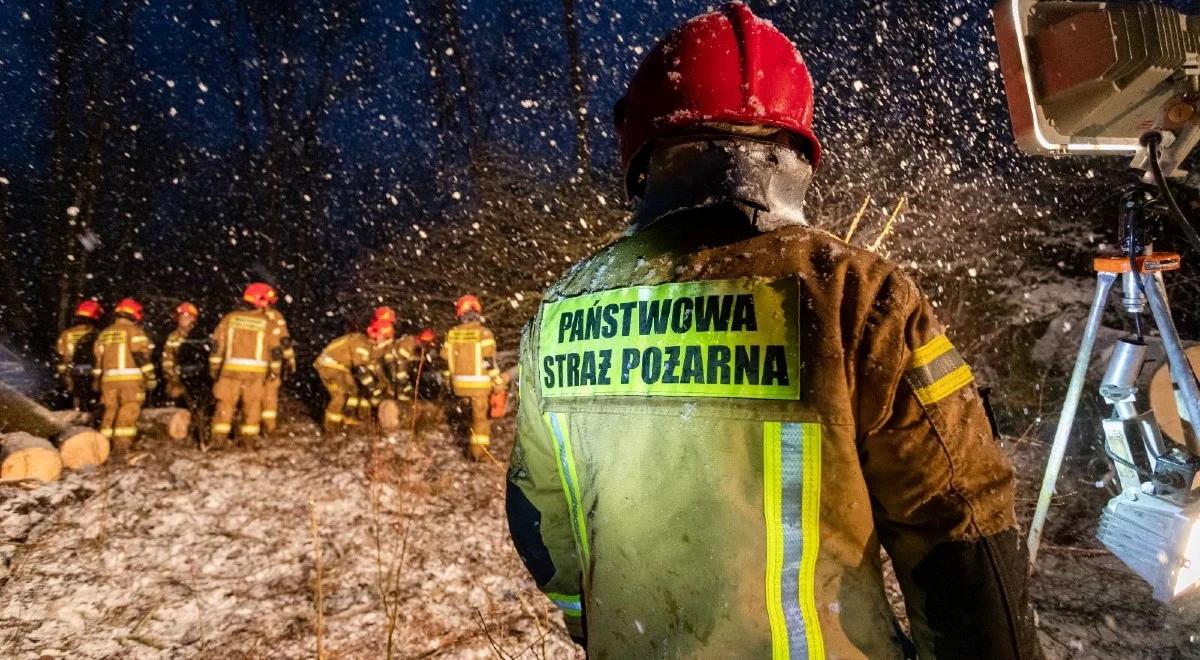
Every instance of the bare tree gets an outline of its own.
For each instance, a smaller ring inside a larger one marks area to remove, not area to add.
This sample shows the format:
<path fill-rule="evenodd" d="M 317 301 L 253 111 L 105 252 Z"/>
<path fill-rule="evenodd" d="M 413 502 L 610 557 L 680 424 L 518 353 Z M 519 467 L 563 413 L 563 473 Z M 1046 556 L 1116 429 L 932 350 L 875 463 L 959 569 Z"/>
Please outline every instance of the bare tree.
<path fill-rule="evenodd" d="M 585 83 L 574 0 L 562 0 L 563 15 L 570 74 L 571 92 L 574 106 L 572 111 L 576 121 L 576 155 L 578 174 L 587 180 L 590 170 L 590 148 L 587 127 L 587 91 Z"/>

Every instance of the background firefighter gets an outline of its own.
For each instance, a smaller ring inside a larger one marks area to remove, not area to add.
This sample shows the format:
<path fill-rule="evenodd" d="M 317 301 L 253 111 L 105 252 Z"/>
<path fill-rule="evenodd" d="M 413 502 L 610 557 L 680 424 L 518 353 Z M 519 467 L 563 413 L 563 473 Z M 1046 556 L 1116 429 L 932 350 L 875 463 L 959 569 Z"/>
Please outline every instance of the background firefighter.
<path fill-rule="evenodd" d="M 372 396 L 382 396 L 382 384 L 373 356 L 373 342 L 362 332 L 352 332 L 339 337 L 328 344 L 313 363 L 329 396 L 324 415 L 323 426 L 327 433 L 334 433 L 346 426 L 357 426 L 362 419 L 369 419 Z"/>
<path fill-rule="evenodd" d="M 738 2 L 678 27 L 647 55 L 614 113 L 630 192 L 641 201 L 629 234 L 572 269 L 550 291 L 524 336 L 518 438 L 511 458 L 507 507 L 512 537 L 529 570 L 592 657 L 777 657 L 899 658 L 906 656 L 884 588 L 879 546 L 893 559 L 920 658 L 1038 658 L 1040 654 L 1025 591 L 1026 576 L 1014 513 L 1013 473 L 993 439 L 973 377 L 915 283 L 884 259 L 805 225 L 801 202 L 822 150 L 812 131 L 813 86 L 803 59 L 786 37 Z"/>
<path fill-rule="evenodd" d="M 56 343 L 57 371 L 65 391 L 72 401 L 72 407 L 76 410 L 93 410 L 95 404 L 92 383 L 94 359 L 93 349 L 103 312 L 102 307 L 95 300 L 85 300 L 80 302 L 76 308 L 72 325 L 60 333 Z"/>
<path fill-rule="evenodd" d="M 261 433 L 261 414 L 266 384 L 270 370 L 270 358 L 279 347 L 281 337 L 273 332 L 275 327 L 266 309 L 270 302 L 271 287 L 262 283 L 253 283 L 244 290 L 242 301 L 247 308 L 231 312 L 223 317 L 213 334 L 214 350 L 210 358 L 210 375 L 214 382 L 213 393 L 216 403 L 212 421 L 212 437 L 214 441 L 226 441 L 232 433 L 234 416 L 240 406 L 242 416 L 238 431 L 239 441 L 252 446 Z"/>
<path fill-rule="evenodd" d="M 462 322 L 448 332 L 443 349 L 443 356 L 446 360 L 453 393 L 468 402 L 470 407 L 471 431 L 467 452 L 475 460 L 483 460 L 486 456 L 490 441 L 491 431 L 489 399 L 494 389 L 504 387 L 496 361 L 496 344 L 493 333 L 481 323 L 482 305 L 476 296 L 464 295 L 455 304 L 456 317 Z"/>
<path fill-rule="evenodd" d="M 279 394 L 285 380 L 297 370 L 295 349 L 284 316 L 276 308 L 278 301 L 278 294 L 272 286 L 268 294 L 269 304 L 265 311 L 271 324 L 271 334 L 278 338 L 278 346 L 271 351 L 269 373 L 264 388 L 262 419 L 263 430 L 267 433 L 271 433 L 277 428 L 279 421 Z"/>
<path fill-rule="evenodd" d="M 194 304 L 184 301 L 177 306 L 174 313 L 176 327 L 167 337 L 164 342 L 161 363 L 166 398 L 174 403 L 182 402 L 188 407 L 189 394 L 183 374 L 183 367 L 180 363 L 180 352 L 195 326 L 198 316 L 198 311 Z"/>
<path fill-rule="evenodd" d="M 129 448 L 137 435 L 137 423 L 147 392 L 154 390 L 157 384 L 152 359 L 153 345 L 141 326 L 143 314 L 141 305 L 135 299 L 127 298 L 120 301 L 114 309 L 114 322 L 98 334 L 94 347 L 95 366 L 94 385 L 100 394 L 103 410 L 99 427 L 102 434 L 113 440 L 115 447 L 122 452 Z"/>

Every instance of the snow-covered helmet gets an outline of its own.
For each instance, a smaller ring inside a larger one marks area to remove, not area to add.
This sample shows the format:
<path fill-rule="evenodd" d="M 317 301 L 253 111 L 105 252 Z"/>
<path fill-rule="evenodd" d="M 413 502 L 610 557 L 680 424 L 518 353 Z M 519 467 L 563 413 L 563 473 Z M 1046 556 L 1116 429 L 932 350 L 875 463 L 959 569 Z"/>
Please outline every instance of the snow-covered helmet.
<path fill-rule="evenodd" d="M 814 108 L 813 85 L 807 65 L 793 43 L 772 24 L 755 16 L 743 2 L 729 2 L 716 11 L 695 17 L 675 29 L 646 56 L 613 112 L 629 194 L 641 194 L 641 179 L 649 162 L 650 146 L 655 140 L 708 124 L 775 127 L 795 136 L 815 169 L 821 160 L 821 146 L 812 129 Z"/>

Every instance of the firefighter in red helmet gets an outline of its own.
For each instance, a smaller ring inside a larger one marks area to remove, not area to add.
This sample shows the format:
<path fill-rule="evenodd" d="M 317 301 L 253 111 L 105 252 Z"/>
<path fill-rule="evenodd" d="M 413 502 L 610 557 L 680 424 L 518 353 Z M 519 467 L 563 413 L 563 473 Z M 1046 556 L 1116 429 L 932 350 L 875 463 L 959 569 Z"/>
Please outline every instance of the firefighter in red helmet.
<path fill-rule="evenodd" d="M 468 455 L 476 461 L 482 460 L 487 456 L 490 445 L 491 429 L 489 413 L 489 398 L 495 389 L 503 386 L 496 360 L 496 344 L 493 333 L 482 324 L 482 306 L 478 298 L 472 295 L 463 295 L 455 304 L 455 314 L 461 323 L 447 333 L 442 353 L 448 368 L 453 393 L 470 404 L 471 432 L 468 445 Z"/>
<path fill-rule="evenodd" d="M 221 444 L 232 435 L 234 416 L 240 407 L 242 415 L 237 437 L 243 445 L 254 446 L 261 434 L 263 403 L 267 381 L 271 374 L 272 364 L 281 346 L 281 335 L 273 331 L 278 327 L 268 312 L 274 298 L 274 290 L 265 283 L 253 283 L 244 290 L 242 298 L 243 306 L 225 315 L 219 323 L 212 336 L 214 346 L 209 365 L 210 375 L 214 382 L 213 393 L 216 403 L 212 421 L 212 439 Z"/>
<path fill-rule="evenodd" d="M 104 310 L 97 301 L 88 299 L 80 302 L 75 309 L 72 325 L 60 333 L 56 343 L 57 364 L 56 368 L 66 393 L 71 397 L 73 408 L 79 410 L 92 408 L 93 398 L 91 387 L 94 360 L 93 347 Z"/>
<path fill-rule="evenodd" d="M 180 350 L 188 340 L 199 316 L 199 311 L 193 303 L 185 301 L 177 305 L 173 315 L 177 326 L 167 337 L 164 343 L 161 364 L 165 386 L 165 396 L 173 402 L 186 402 L 190 399 L 184 379 L 184 365 L 180 365 Z"/>
<path fill-rule="evenodd" d="M 137 423 L 146 394 L 156 388 L 157 381 L 152 358 L 153 345 L 142 327 L 143 312 L 141 304 L 131 298 L 124 298 L 114 308 L 114 321 L 99 334 L 94 346 L 94 385 L 100 393 L 103 410 L 99 431 L 114 442 L 115 448 L 122 452 L 129 448 L 137 435 Z"/>
<path fill-rule="evenodd" d="M 507 510 L 513 542 L 537 584 L 562 611 L 570 630 L 593 657 L 896 658 L 906 655 L 884 587 L 881 545 L 893 562 L 921 658 L 1035 658 L 1041 656 L 1027 600 L 1025 566 L 1014 513 L 1014 475 L 992 434 L 970 370 L 916 284 L 886 259 L 848 245 L 804 222 L 802 200 L 823 151 L 813 131 L 813 85 L 803 58 L 785 35 L 735 1 L 680 25 L 646 56 L 614 113 L 627 186 L 639 206 L 626 235 L 575 267 L 550 288 L 522 340 L 518 432 L 510 463 Z"/>

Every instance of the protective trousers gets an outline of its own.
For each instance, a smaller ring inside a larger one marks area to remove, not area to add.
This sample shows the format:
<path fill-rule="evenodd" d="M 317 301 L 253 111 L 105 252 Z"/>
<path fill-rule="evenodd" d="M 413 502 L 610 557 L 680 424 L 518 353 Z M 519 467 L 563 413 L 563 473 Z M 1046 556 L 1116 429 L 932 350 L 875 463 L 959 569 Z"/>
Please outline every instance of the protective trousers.
<path fill-rule="evenodd" d="M 477 396 L 474 395 L 468 398 L 471 409 L 471 434 L 468 449 L 471 458 L 477 461 L 483 460 L 487 455 L 490 444 L 490 432 L 491 428 L 489 414 L 489 395 L 485 393 Z"/>
<path fill-rule="evenodd" d="M 226 375 L 222 375 L 214 385 L 213 392 L 216 402 L 212 425 L 212 436 L 215 441 L 225 440 L 231 435 L 233 418 L 240 402 L 242 413 L 242 420 L 238 430 L 239 439 L 248 440 L 258 437 L 261 430 L 261 417 L 265 385 L 265 375 L 239 378 Z"/>
<path fill-rule="evenodd" d="M 331 432 L 339 430 L 346 421 L 347 411 L 352 415 L 356 414 L 359 401 L 357 395 L 358 385 L 348 372 L 330 367 L 318 368 L 318 373 L 330 399 L 325 409 L 323 424 L 324 429 Z M 350 405 L 352 398 L 354 406 L 351 410 Z"/>
<path fill-rule="evenodd" d="M 268 433 L 272 432 L 276 429 L 278 421 L 278 407 L 279 393 L 282 386 L 282 379 L 278 376 L 270 376 L 265 384 L 262 408 L 262 422 L 264 430 Z"/>
<path fill-rule="evenodd" d="M 111 439 L 119 449 L 128 449 L 137 435 L 137 423 L 145 397 L 145 391 L 141 379 L 134 381 L 101 382 L 101 401 L 103 408 L 100 430 L 103 435 Z"/>

